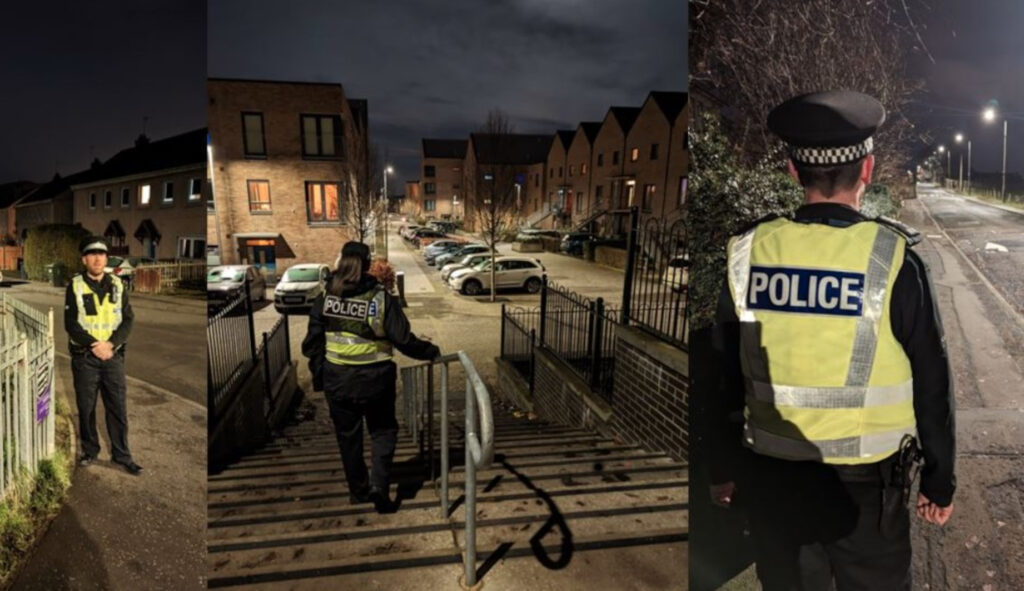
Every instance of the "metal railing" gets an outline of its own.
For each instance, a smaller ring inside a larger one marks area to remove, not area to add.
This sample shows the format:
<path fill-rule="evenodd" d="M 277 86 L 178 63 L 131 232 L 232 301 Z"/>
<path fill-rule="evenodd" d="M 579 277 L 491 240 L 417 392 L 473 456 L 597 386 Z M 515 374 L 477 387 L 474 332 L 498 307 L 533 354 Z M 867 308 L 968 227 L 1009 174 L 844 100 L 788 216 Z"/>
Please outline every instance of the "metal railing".
<path fill-rule="evenodd" d="M 264 383 L 267 399 L 267 406 L 266 413 L 268 417 L 273 411 L 276 400 L 274 393 L 274 386 L 291 363 L 287 316 L 281 316 L 270 331 L 262 333 L 261 345 L 257 352 L 257 362 L 261 364 L 264 374 Z"/>
<path fill-rule="evenodd" d="M 458 361 L 463 368 L 466 378 L 465 401 L 465 519 L 465 585 L 470 586 L 476 585 L 476 470 L 487 468 L 493 462 L 494 448 L 494 422 L 489 392 L 467 354 L 462 350 L 427 363 L 402 369 L 403 388 L 405 396 L 406 420 L 416 439 L 422 433 L 424 409 L 428 443 L 428 463 L 433 467 L 432 425 L 433 421 L 433 365 L 441 365 L 440 411 L 440 437 L 441 443 L 440 490 L 442 519 L 448 519 L 450 510 L 448 473 L 449 469 L 449 421 L 448 416 L 450 363 Z"/>
<path fill-rule="evenodd" d="M 640 227 L 638 210 L 634 207 L 630 212 L 630 231 L 627 247 L 627 261 L 622 301 L 622 324 L 631 324 L 675 346 L 686 349 L 688 340 L 688 270 L 689 264 L 685 223 L 682 219 L 668 225 L 658 218 L 650 218 Z"/>
<path fill-rule="evenodd" d="M 242 379 L 252 371 L 257 358 L 252 306 L 247 286 L 245 290 L 213 316 L 208 319 L 207 332 L 208 354 L 208 411 L 211 415 L 211 425 L 216 423 L 216 419 L 221 415 L 229 395 Z"/>
<path fill-rule="evenodd" d="M 522 377 L 529 381 L 532 392 L 534 361 L 534 351 L 537 341 L 537 329 L 541 318 L 539 308 L 528 309 L 516 306 L 506 307 L 503 303 L 501 311 L 502 317 L 500 358 L 512 365 Z"/>
<path fill-rule="evenodd" d="M 6 294 L 0 294 L 0 394 L 0 500 L 5 499 L 20 474 L 35 474 L 40 461 L 52 456 L 55 450 L 55 402 L 53 390 L 54 368 L 53 310 L 44 313 Z"/>

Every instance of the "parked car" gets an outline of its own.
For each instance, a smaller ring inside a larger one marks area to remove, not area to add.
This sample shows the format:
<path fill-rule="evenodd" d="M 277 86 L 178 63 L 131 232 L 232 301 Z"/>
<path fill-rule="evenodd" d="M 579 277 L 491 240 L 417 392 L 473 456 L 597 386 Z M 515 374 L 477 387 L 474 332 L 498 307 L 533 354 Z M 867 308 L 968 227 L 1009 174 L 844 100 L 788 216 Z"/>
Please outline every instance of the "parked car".
<path fill-rule="evenodd" d="M 416 229 L 423 227 L 423 226 L 416 224 L 405 224 L 399 228 L 399 233 L 401 237 L 408 239 L 411 237 L 411 233 Z"/>
<path fill-rule="evenodd" d="M 457 229 L 457 225 L 452 222 L 444 220 L 432 220 L 428 222 L 428 226 L 439 231 L 446 233 L 454 233 Z"/>
<path fill-rule="evenodd" d="M 441 255 L 448 253 L 455 252 L 461 249 L 463 245 L 461 242 L 448 240 L 441 240 L 430 243 L 432 244 L 424 248 L 424 260 L 429 265 L 434 265 L 437 258 Z"/>
<path fill-rule="evenodd" d="M 537 293 L 542 288 L 542 276 L 546 270 L 540 260 L 522 256 L 501 256 L 494 260 L 495 285 L 497 289 L 524 288 L 530 293 Z M 448 280 L 449 287 L 466 295 L 476 295 L 490 288 L 492 260 L 486 259 L 476 266 L 458 270 L 452 273 Z"/>
<path fill-rule="evenodd" d="M 663 282 L 669 285 L 672 290 L 680 292 L 687 289 L 688 281 L 688 273 L 689 261 L 687 255 L 677 255 L 669 261 L 663 276 Z"/>
<path fill-rule="evenodd" d="M 417 248 L 419 248 L 424 239 L 442 239 L 447 237 L 445 234 L 428 228 L 418 228 L 410 233 L 409 241 Z"/>
<path fill-rule="evenodd" d="M 456 251 L 452 251 L 439 255 L 435 260 L 435 264 L 439 269 L 449 263 L 462 259 L 467 255 L 486 252 L 490 252 L 490 248 L 483 244 L 466 244 Z"/>
<path fill-rule="evenodd" d="M 558 238 L 562 237 L 561 231 L 550 229 L 524 228 L 517 233 L 515 240 L 518 241 L 522 241 L 534 239 L 544 236 L 545 237 L 549 237 Z"/>
<path fill-rule="evenodd" d="M 446 263 L 440 270 L 441 280 L 447 282 L 448 278 L 457 270 L 475 266 L 482 262 L 491 258 L 489 250 L 468 254 L 460 259 Z"/>
<path fill-rule="evenodd" d="M 134 276 L 135 268 L 142 264 L 153 264 L 158 263 L 156 259 L 145 257 L 131 257 L 109 256 L 107 265 L 103 271 L 114 275 L 126 282 L 130 289 Z"/>
<path fill-rule="evenodd" d="M 212 304 L 223 303 L 236 297 L 244 290 L 245 283 L 249 285 L 250 297 L 253 302 L 258 302 L 266 299 L 266 281 L 262 274 L 253 265 L 230 265 L 214 267 L 207 272 L 207 293 L 208 303 Z"/>
<path fill-rule="evenodd" d="M 594 240 L 595 236 L 593 234 L 585 232 L 574 232 L 565 235 L 562 239 L 560 250 L 564 253 L 571 255 L 579 256 L 583 256 L 583 243 Z"/>
<path fill-rule="evenodd" d="M 284 314 L 293 313 L 308 313 L 317 297 L 324 293 L 330 272 L 329 267 L 323 264 L 308 263 L 294 265 L 288 268 L 283 275 L 274 290 L 274 304 L 277 311 Z"/>

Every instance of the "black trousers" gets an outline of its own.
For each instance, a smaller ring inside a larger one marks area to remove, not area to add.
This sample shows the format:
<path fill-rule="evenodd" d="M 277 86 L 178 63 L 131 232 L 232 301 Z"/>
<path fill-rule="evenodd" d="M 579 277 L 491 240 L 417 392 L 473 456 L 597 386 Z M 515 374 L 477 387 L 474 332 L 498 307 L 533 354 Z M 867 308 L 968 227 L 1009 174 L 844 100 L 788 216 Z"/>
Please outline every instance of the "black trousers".
<path fill-rule="evenodd" d="M 126 392 L 124 354 L 118 351 L 110 360 L 102 361 L 91 353 L 73 354 L 71 358 L 73 378 L 79 417 L 79 432 L 83 454 L 95 457 L 99 455 L 100 447 L 96 423 L 96 414 L 97 392 L 102 395 L 107 430 L 111 443 L 113 461 L 125 463 L 132 459 L 127 440 L 127 430 Z"/>
<path fill-rule="evenodd" d="M 325 369 L 325 395 L 333 422 L 348 485 L 351 491 L 362 491 L 371 485 L 387 492 L 397 438 L 398 426 L 395 411 L 397 370 L 394 363 L 387 362 L 364 366 L 339 366 L 327 362 Z M 372 466 L 369 475 L 364 459 L 363 428 L 364 418 L 370 435 Z"/>
<path fill-rule="evenodd" d="M 765 591 L 909 591 L 911 560 L 909 511 L 905 502 L 886 516 L 886 531 L 882 531 L 882 498 L 885 486 L 880 474 L 891 467 L 891 461 L 861 466 L 831 466 L 816 462 L 791 462 L 750 453 L 750 466 L 737 494 L 743 494 L 755 550 L 757 575 Z"/>

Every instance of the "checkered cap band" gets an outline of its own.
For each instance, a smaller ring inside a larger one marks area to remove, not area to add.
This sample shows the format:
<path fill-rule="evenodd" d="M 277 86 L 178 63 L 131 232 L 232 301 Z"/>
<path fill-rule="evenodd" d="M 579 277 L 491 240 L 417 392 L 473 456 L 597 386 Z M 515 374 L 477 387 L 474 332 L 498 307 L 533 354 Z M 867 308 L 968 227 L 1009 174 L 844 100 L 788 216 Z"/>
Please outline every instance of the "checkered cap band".
<path fill-rule="evenodd" d="M 868 138 L 861 143 L 849 146 L 824 148 L 818 147 L 792 147 L 791 154 L 793 160 L 801 163 L 815 165 L 839 165 L 857 161 L 872 152 L 873 148 L 872 138 Z"/>

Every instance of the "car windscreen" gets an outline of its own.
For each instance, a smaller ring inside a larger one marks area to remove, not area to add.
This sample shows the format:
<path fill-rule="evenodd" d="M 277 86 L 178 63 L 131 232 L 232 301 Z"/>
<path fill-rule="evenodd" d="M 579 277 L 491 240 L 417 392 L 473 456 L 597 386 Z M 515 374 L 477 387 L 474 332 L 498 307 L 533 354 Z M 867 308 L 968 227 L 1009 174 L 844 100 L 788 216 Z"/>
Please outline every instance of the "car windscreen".
<path fill-rule="evenodd" d="M 288 282 L 315 282 L 319 280 L 319 274 L 320 272 L 318 268 L 312 267 L 314 268 L 291 268 L 287 270 L 283 278 L 283 281 Z"/>
<path fill-rule="evenodd" d="M 114 256 L 112 257 L 108 257 L 108 267 L 116 267 L 121 265 L 123 260 L 121 257 Z"/>
<path fill-rule="evenodd" d="M 224 282 L 241 281 L 244 274 L 244 269 L 238 268 L 229 268 L 227 269 L 212 269 L 207 275 L 207 282 Z"/>

